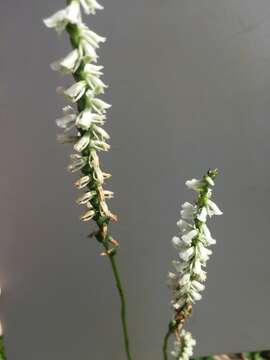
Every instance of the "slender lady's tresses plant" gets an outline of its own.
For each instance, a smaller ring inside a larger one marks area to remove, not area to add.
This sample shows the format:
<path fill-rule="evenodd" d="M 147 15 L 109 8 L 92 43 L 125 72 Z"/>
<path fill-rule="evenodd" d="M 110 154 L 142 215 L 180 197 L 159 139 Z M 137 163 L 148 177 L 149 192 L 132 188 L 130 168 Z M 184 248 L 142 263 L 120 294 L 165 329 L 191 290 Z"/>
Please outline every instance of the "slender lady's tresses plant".
<path fill-rule="evenodd" d="M 200 293 L 206 287 L 202 284 L 206 279 L 206 271 L 204 270 L 207 261 L 212 252 L 208 247 L 215 244 L 216 240 L 212 238 L 211 233 L 206 224 L 207 218 L 216 215 L 221 215 L 222 213 L 218 207 L 211 199 L 212 195 L 212 191 L 211 187 L 214 186 L 214 180 L 217 175 L 217 170 L 209 170 L 201 180 L 193 179 L 186 182 L 187 187 L 197 192 L 198 196 L 195 204 L 186 202 L 182 205 L 181 218 L 177 223 L 180 232 L 180 236 L 174 236 L 172 242 L 179 254 L 179 260 L 171 262 L 175 269 L 176 273 L 170 272 L 168 276 L 168 284 L 172 291 L 173 298 L 171 302 L 174 310 L 174 315 L 173 319 L 170 323 L 163 344 L 163 354 L 164 360 L 168 359 L 167 351 L 168 345 L 168 341 L 171 335 L 175 336 L 174 348 L 170 355 L 179 360 L 187 360 L 193 355 L 193 348 L 196 343 L 191 334 L 183 329 L 186 320 L 191 314 L 193 302 L 194 303 L 202 298 Z"/>
<path fill-rule="evenodd" d="M 109 209 L 106 200 L 113 197 L 113 192 L 104 189 L 104 183 L 111 175 L 106 173 L 101 170 L 98 151 L 109 151 L 110 146 L 107 142 L 109 135 L 103 128 L 106 118 L 106 112 L 111 106 L 98 97 L 105 92 L 106 86 L 100 78 L 102 74 L 103 67 L 95 64 L 98 58 L 96 51 L 100 43 L 105 42 L 105 38 L 90 30 L 82 21 L 81 6 L 86 14 L 94 14 L 104 8 L 95 0 L 68 0 L 66 7 L 44 20 L 45 26 L 55 29 L 59 34 L 65 29 L 69 36 L 73 50 L 67 56 L 51 65 L 52 69 L 67 74 L 72 74 L 76 83 L 67 88 L 58 88 L 58 92 L 62 94 L 78 107 L 67 106 L 63 110 L 64 116 L 56 120 L 57 125 L 65 131 L 58 138 L 61 143 L 72 143 L 75 153 L 71 155 L 71 162 L 68 168 L 71 172 L 81 171 L 81 176 L 75 183 L 75 187 L 84 191 L 77 200 L 78 204 L 86 206 L 86 210 L 81 216 L 82 221 L 94 220 L 99 229 L 92 234 L 104 248 L 102 255 L 106 255 L 110 261 L 121 303 L 121 317 L 124 339 L 125 350 L 127 359 L 131 360 L 126 317 L 126 306 L 124 293 L 117 266 L 115 257 L 117 250 L 118 244 L 109 233 L 108 229 L 109 221 L 118 219 Z"/>

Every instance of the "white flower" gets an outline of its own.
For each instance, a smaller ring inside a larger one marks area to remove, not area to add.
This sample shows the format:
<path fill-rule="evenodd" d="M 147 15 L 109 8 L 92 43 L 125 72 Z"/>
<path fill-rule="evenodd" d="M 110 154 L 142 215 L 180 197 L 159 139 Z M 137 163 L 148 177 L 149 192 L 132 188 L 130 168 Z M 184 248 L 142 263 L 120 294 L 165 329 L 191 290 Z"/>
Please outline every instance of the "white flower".
<path fill-rule="evenodd" d="M 206 207 L 202 207 L 201 211 L 200 212 L 197 216 L 197 219 L 204 223 L 206 222 L 208 213 Z"/>
<path fill-rule="evenodd" d="M 88 130 L 93 123 L 98 122 L 102 122 L 104 118 L 102 116 L 92 113 L 93 112 L 89 109 L 85 109 L 79 114 L 76 120 L 76 126 L 84 130 Z"/>
<path fill-rule="evenodd" d="M 85 80 L 81 80 L 81 81 L 74 83 L 73 85 L 66 89 L 64 89 L 61 87 L 60 87 L 56 90 L 61 94 L 62 94 L 70 100 L 75 103 L 76 102 L 84 95 L 86 88 L 87 84 Z"/>
<path fill-rule="evenodd" d="M 55 28 L 55 30 L 59 33 L 61 33 L 65 28 L 68 24 L 68 23 L 77 24 L 81 22 L 81 16 L 79 4 L 78 5 L 77 1 L 72 1 L 65 9 L 58 11 L 48 18 L 47 18 L 43 20 L 45 24 L 48 28 Z"/>
<path fill-rule="evenodd" d="M 202 297 L 200 293 L 195 290 L 191 288 L 189 292 L 189 296 L 192 298 L 192 302 L 199 301 L 200 301 Z"/>
<path fill-rule="evenodd" d="M 74 150 L 78 151 L 76 152 L 81 152 L 89 145 L 90 141 L 90 135 L 91 134 L 87 133 L 85 134 L 84 134 L 74 146 Z"/>
<path fill-rule="evenodd" d="M 212 238 L 211 233 L 206 224 L 204 223 L 201 228 L 202 228 L 203 234 L 204 239 L 206 240 L 206 244 L 207 246 L 216 244 L 216 240 Z"/>
<path fill-rule="evenodd" d="M 86 41 L 87 40 L 82 39 L 80 42 L 79 47 L 79 51 L 85 54 L 85 55 L 89 60 L 90 61 L 96 62 L 98 58 L 97 54 L 93 46 Z"/>
<path fill-rule="evenodd" d="M 80 2 L 83 8 L 87 15 L 88 14 L 95 14 L 96 12 L 96 10 L 101 10 L 104 8 L 95 0 L 80 0 Z"/>
<path fill-rule="evenodd" d="M 76 203 L 80 205 L 88 203 L 93 197 L 96 194 L 92 191 L 88 191 L 90 192 L 87 192 L 80 196 L 76 201 Z"/>
<path fill-rule="evenodd" d="M 198 234 L 198 230 L 196 229 L 194 229 L 189 232 L 183 235 L 181 238 L 185 244 L 190 245 L 193 238 L 195 238 Z"/>
<path fill-rule="evenodd" d="M 197 247 L 199 255 L 200 258 L 202 262 L 206 262 L 209 258 L 209 257 L 212 253 L 212 251 L 206 248 L 203 244 L 199 243 L 198 243 Z"/>
<path fill-rule="evenodd" d="M 94 124 L 92 128 L 93 130 L 93 131 L 97 137 L 97 138 L 101 138 L 101 140 L 106 140 L 110 139 L 110 135 L 102 128 L 99 126 L 95 125 Z"/>
<path fill-rule="evenodd" d="M 87 162 L 87 157 L 84 157 L 78 154 L 73 154 L 69 157 L 71 158 L 71 162 L 69 166 L 68 165 L 68 170 L 72 172 L 75 172 L 82 169 L 86 164 Z"/>
<path fill-rule="evenodd" d="M 89 63 L 87 63 L 84 67 L 84 73 L 88 75 L 89 76 L 100 76 L 104 74 L 100 71 L 103 69 L 103 66 L 100 66 Z"/>
<path fill-rule="evenodd" d="M 51 66 L 52 70 L 57 71 L 63 72 L 64 73 L 75 73 L 78 68 L 80 64 L 81 58 L 81 56 L 78 49 L 75 49 L 65 57 L 59 60 L 52 63 Z"/>
<path fill-rule="evenodd" d="M 74 184 L 75 187 L 79 189 L 83 189 L 84 188 L 90 183 L 91 179 L 92 178 L 88 175 L 84 176 L 77 180 Z"/>
<path fill-rule="evenodd" d="M 110 145 L 103 141 L 97 140 L 92 140 L 90 144 L 94 149 L 104 151 L 108 151 L 110 149 Z"/>
<path fill-rule="evenodd" d="M 79 35 L 82 40 L 87 42 L 88 44 L 94 48 L 98 48 L 99 47 L 99 43 L 104 43 L 106 40 L 106 38 L 99 35 L 93 31 L 88 28 L 85 24 L 81 23 L 78 26 Z"/>
<path fill-rule="evenodd" d="M 95 95 L 92 90 L 88 90 L 86 94 L 89 98 L 89 101 L 93 110 L 99 114 L 101 114 L 106 113 L 107 109 L 108 109 L 112 106 L 111 105 L 107 103 L 100 99 L 96 98 L 94 98 L 94 94 Z"/>
<path fill-rule="evenodd" d="M 188 261 L 194 254 L 194 247 L 190 247 L 186 249 L 179 254 L 180 258 L 185 261 Z"/>
<path fill-rule="evenodd" d="M 205 286 L 199 282 L 195 280 L 193 280 L 192 283 L 192 287 L 193 287 L 198 291 L 200 292 L 204 290 L 205 288 Z"/>
<path fill-rule="evenodd" d="M 187 180 L 185 184 L 186 184 L 186 186 L 190 189 L 198 192 L 202 189 L 203 183 L 203 182 L 194 178 L 190 180 Z"/>
<path fill-rule="evenodd" d="M 181 214 L 182 218 L 188 220 L 192 220 L 196 209 L 193 205 L 187 202 L 185 202 L 182 206 Z"/>
<path fill-rule="evenodd" d="M 96 76 L 92 76 L 91 74 L 85 74 L 85 79 L 90 87 L 92 89 L 95 94 L 103 94 L 105 89 L 106 88 L 108 87 L 101 79 Z"/>
<path fill-rule="evenodd" d="M 212 200 L 208 199 L 207 204 L 207 210 L 208 214 L 210 217 L 214 215 L 221 215 L 223 214 L 221 210 L 218 207 Z"/>

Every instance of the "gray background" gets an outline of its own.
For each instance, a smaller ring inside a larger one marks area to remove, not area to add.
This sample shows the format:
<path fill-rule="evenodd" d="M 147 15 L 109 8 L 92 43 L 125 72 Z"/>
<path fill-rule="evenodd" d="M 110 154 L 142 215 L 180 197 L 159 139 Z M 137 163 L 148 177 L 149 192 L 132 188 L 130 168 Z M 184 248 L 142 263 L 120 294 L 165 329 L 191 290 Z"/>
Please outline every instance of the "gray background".
<path fill-rule="evenodd" d="M 103 159 L 104 168 L 114 174 L 110 186 L 117 194 L 111 205 L 119 215 L 119 222 L 112 227 L 112 232 L 121 243 L 119 259 L 123 279 L 128 294 L 129 324 L 135 359 L 161 359 L 161 342 L 170 314 L 169 305 L 170 295 L 165 286 L 165 277 L 175 253 L 170 244 L 170 238 L 176 231 L 175 222 L 179 216 L 180 204 L 193 196 L 184 186 L 185 179 L 200 175 L 209 167 L 220 167 L 221 174 L 217 181 L 215 200 L 226 213 L 210 223 L 213 233 L 218 240 L 214 255 L 209 263 L 209 275 L 203 300 L 196 305 L 190 327 L 198 341 L 197 354 L 269 348 L 270 341 L 268 304 L 270 299 L 269 271 L 269 204 L 270 182 L 269 156 L 270 72 L 270 2 L 265 0 L 104 0 L 105 11 L 86 20 L 96 31 L 107 36 L 109 41 L 100 50 L 101 61 L 105 67 L 105 81 L 111 85 L 105 99 L 113 104 L 106 127 L 112 136 L 112 149 Z M 81 209 L 73 203 L 78 193 L 72 187 L 73 178 L 65 170 L 71 148 L 58 145 L 55 140 L 57 131 L 54 122 L 64 102 L 55 92 L 56 87 L 70 82 L 49 70 L 49 63 L 67 53 L 70 47 L 66 37 L 58 39 L 54 32 L 44 29 L 41 19 L 63 6 L 64 1 L 10 0 L 1 2 L 0 29 L 1 54 L 0 58 L 1 172 L 1 218 L 0 281 L 4 291 L 0 305 L 5 332 L 8 358 L 14 360 L 124 359 L 118 313 L 118 300 L 107 259 L 99 257 L 100 248 L 97 243 L 88 239 L 89 225 L 83 225 L 77 220 Z"/>

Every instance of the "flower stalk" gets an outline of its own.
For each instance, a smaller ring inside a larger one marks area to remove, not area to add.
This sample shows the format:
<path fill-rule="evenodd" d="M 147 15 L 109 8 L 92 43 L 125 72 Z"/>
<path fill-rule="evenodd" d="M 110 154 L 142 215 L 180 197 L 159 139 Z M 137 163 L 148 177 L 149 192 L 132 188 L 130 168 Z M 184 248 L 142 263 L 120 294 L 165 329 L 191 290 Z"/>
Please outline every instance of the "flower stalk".
<path fill-rule="evenodd" d="M 207 218 L 216 215 L 221 215 L 222 213 L 216 204 L 211 200 L 214 181 L 218 173 L 217 169 L 208 171 L 201 180 L 194 179 L 186 181 L 186 186 L 197 193 L 197 199 L 194 204 L 186 202 L 182 205 L 181 218 L 177 223 L 180 232 L 179 236 L 174 236 L 172 240 L 173 245 L 179 254 L 179 260 L 172 262 L 176 272 L 169 272 L 168 277 L 168 285 L 172 291 L 173 298 L 171 302 L 174 312 L 174 316 L 169 325 L 163 344 L 163 356 L 164 360 L 168 360 L 168 342 L 171 335 L 175 336 L 174 348 L 170 355 L 179 360 L 187 360 L 193 355 L 193 348 L 196 343 L 191 334 L 183 329 L 186 321 L 191 316 L 193 304 L 201 299 L 201 293 L 205 287 L 203 283 L 206 279 L 206 273 L 205 269 L 207 261 L 212 253 L 208 246 L 214 245 L 216 242 L 206 224 Z"/>
<path fill-rule="evenodd" d="M 128 334 L 125 297 L 115 257 L 119 244 L 110 234 L 108 228 L 111 220 L 116 221 L 118 217 L 111 212 L 107 203 L 107 199 L 111 199 L 114 195 L 111 191 L 104 189 L 105 180 L 109 179 L 111 175 L 103 171 L 100 166 L 99 151 L 109 151 L 110 146 L 107 142 L 111 136 L 103 129 L 106 119 L 106 113 L 111 106 L 98 97 L 104 93 L 107 86 L 101 79 L 103 67 L 96 64 L 98 57 L 96 50 L 106 39 L 92 31 L 83 23 L 81 13 L 81 6 L 86 14 L 93 14 L 104 8 L 94 0 L 67 0 L 66 8 L 57 12 L 44 21 L 46 26 L 54 29 L 60 34 L 64 29 L 68 33 L 73 50 L 67 56 L 51 64 L 52 69 L 73 76 L 75 83 L 66 89 L 61 87 L 56 90 L 77 107 L 68 106 L 63 109 L 63 117 L 56 120 L 57 125 L 65 131 L 57 139 L 62 143 L 72 143 L 75 152 L 71 156 L 71 161 L 68 168 L 72 173 L 80 171 L 81 175 L 73 186 L 84 191 L 78 198 L 76 203 L 86 207 L 80 218 L 83 222 L 93 220 L 98 228 L 89 237 L 95 237 L 105 250 L 101 255 L 108 257 L 111 265 L 121 304 L 121 318 L 126 356 L 128 360 L 132 359 L 129 346 L 129 338 Z"/>

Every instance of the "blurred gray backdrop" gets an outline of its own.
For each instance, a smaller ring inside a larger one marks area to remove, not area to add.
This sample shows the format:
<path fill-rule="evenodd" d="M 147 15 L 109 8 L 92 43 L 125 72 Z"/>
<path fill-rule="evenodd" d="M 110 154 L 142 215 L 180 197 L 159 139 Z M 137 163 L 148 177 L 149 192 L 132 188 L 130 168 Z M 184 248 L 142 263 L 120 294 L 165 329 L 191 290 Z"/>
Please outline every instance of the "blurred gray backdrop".
<path fill-rule="evenodd" d="M 269 231 L 270 169 L 269 161 L 270 69 L 270 2 L 265 0 L 103 0 L 105 10 L 85 20 L 95 30 L 109 38 L 100 51 L 101 62 L 105 67 L 105 80 L 110 86 L 105 99 L 113 104 L 106 127 L 111 135 L 112 150 L 103 157 L 104 168 L 114 174 L 110 186 L 117 195 L 111 206 L 119 215 L 119 222 L 112 226 L 112 232 L 121 243 L 119 261 L 128 299 L 129 323 L 135 359 L 161 359 L 161 343 L 170 315 L 170 295 L 165 285 L 166 274 L 175 255 L 169 240 L 175 233 L 181 203 L 192 198 L 193 194 L 185 189 L 184 183 L 187 178 L 198 177 L 209 167 L 219 167 L 215 199 L 224 211 L 224 216 L 212 220 L 211 227 L 218 241 L 209 264 L 207 287 L 201 302 L 196 305 L 193 317 L 189 324 L 198 342 L 196 354 L 270 348 L 269 322 L 270 274 L 268 259 L 270 250 Z M 48 63 L 68 53 L 70 47 L 66 36 L 58 37 L 43 26 L 42 19 L 65 5 L 63 0 L 2 0 L 0 19 L 0 43 L 1 185 L 1 209 L 0 282 L 4 292 L 0 302 L 1 316 L 4 325 L 8 358 L 14 360 L 125 359 L 122 348 L 118 298 L 107 259 L 99 256 L 101 249 L 95 241 L 87 239 L 90 224 L 82 225 L 78 219 L 81 210 L 74 202 L 78 192 L 72 188 L 74 178 L 65 171 L 71 149 L 57 144 L 54 119 L 60 115 L 61 106 L 65 103 L 55 92 L 56 85 L 68 84 L 70 80 L 52 72 Z"/>

